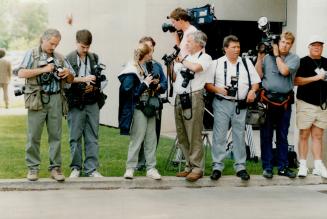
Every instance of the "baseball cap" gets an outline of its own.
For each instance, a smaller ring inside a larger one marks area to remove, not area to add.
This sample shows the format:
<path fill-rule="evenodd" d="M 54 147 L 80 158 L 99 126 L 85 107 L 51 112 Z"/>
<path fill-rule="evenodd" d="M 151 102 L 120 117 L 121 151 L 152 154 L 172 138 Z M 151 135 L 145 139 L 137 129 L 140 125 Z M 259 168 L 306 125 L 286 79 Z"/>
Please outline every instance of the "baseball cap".
<path fill-rule="evenodd" d="M 309 40 L 308 42 L 308 46 L 312 44 L 313 43 L 318 42 L 324 44 L 325 43 L 323 37 L 319 35 L 312 35 Z"/>

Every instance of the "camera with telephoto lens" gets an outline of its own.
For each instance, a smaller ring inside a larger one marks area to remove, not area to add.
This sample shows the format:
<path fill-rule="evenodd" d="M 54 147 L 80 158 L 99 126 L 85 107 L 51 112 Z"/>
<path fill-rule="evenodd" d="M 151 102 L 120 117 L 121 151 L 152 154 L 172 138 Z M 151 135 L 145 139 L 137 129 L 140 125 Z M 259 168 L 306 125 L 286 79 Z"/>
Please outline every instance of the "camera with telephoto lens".
<path fill-rule="evenodd" d="M 278 44 L 278 43 L 280 39 L 280 35 L 271 33 L 270 30 L 270 23 L 267 18 L 268 17 L 260 17 L 258 20 L 258 27 L 266 36 L 262 38 L 261 42 L 257 45 L 257 49 L 258 53 L 263 53 L 271 55 L 273 55 L 273 44 Z"/>
<path fill-rule="evenodd" d="M 168 66 L 175 60 L 178 55 L 180 51 L 180 49 L 176 44 L 173 48 L 176 50 L 171 54 L 169 55 L 165 54 L 162 58 L 162 60 L 164 60 L 165 65 Z"/>
<path fill-rule="evenodd" d="M 152 76 L 152 79 L 160 79 L 160 77 L 159 73 L 155 72 L 153 72 L 153 65 L 152 61 L 149 61 L 145 63 L 148 74 Z M 160 83 L 151 83 L 149 86 L 150 89 L 155 90 L 156 90 L 159 84 Z"/>
<path fill-rule="evenodd" d="M 15 85 L 14 94 L 15 96 L 19 96 L 23 95 L 25 90 L 25 86 L 23 85 Z"/>
<path fill-rule="evenodd" d="M 180 73 L 184 79 L 181 86 L 184 88 L 186 88 L 188 85 L 190 81 L 190 80 L 194 79 L 194 77 L 195 73 L 189 69 L 188 68 L 184 68 L 182 69 L 181 69 Z"/>
<path fill-rule="evenodd" d="M 163 23 L 162 26 L 162 30 L 163 32 L 167 32 L 167 31 L 171 32 L 171 33 L 176 31 L 176 28 L 171 24 L 167 23 Z"/>
<path fill-rule="evenodd" d="M 58 74 L 63 71 L 63 67 L 59 65 L 57 65 L 53 57 L 51 57 L 47 58 L 43 56 L 43 60 L 41 56 L 41 58 L 39 62 L 38 63 L 38 67 L 43 67 L 49 64 L 53 64 L 54 66 L 54 68 L 52 72 L 50 72 L 44 73 L 40 75 L 40 81 L 41 85 L 43 85 L 50 84 L 53 80 L 57 80 L 58 81 L 61 79 Z M 45 58 L 47 59 L 44 59 Z"/>
<path fill-rule="evenodd" d="M 236 76 L 231 76 L 231 81 L 230 85 L 231 84 L 229 87 L 228 85 L 226 89 L 227 91 L 227 96 L 235 97 L 238 90 L 238 77 Z"/>

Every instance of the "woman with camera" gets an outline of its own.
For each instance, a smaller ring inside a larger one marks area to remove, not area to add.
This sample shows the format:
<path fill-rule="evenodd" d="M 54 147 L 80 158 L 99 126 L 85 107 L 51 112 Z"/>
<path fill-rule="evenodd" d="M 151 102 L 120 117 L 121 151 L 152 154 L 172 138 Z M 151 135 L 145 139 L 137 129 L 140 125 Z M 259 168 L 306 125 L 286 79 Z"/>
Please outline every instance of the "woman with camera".
<path fill-rule="evenodd" d="M 159 83 L 159 79 L 154 79 L 152 75 L 147 73 L 146 62 L 151 61 L 153 50 L 146 44 L 142 42 L 134 52 L 134 60 L 126 65 L 123 71 L 119 74 L 118 78 L 121 82 L 119 100 L 119 121 L 120 133 L 124 135 L 130 134 L 130 140 L 126 165 L 126 171 L 123 178 L 132 179 L 138 162 L 138 155 L 143 141 L 144 143 L 144 150 L 146 162 L 147 176 L 153 179 L 159 180 L 161 177 L 156 168 L 156 144 L 157 142 L 155 128 L 155 116 L 158 109 L 158 98 L 153 95 L 157 89 L 155 85 Z"/>

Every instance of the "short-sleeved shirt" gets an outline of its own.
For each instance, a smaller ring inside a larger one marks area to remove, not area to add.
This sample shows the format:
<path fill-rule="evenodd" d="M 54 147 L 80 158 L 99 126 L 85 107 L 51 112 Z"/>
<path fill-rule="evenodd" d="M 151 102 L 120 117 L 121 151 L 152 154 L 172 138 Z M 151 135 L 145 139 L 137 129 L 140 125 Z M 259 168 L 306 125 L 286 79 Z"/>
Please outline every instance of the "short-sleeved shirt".
<path fill-rule="evenodd" d="M 290 53 L 285 57 L 283 59 L 284 63 L 287 65 L 290 73 L 289 75 L 285 76 L 280 73 L 277 66 L 276 59 L 274 56 L 268 55 L 265 56 L 263 62 L 263 72 L 262 85 L 265 90 L 276 93 L 280 93 L 284 94 L 288 93 L 293 89 L 294 85 L 294 80 L 296 72 L 299 67 L 300 61 L 299 57 L 294 54 Z"/>
<path fill-rule="evenodd" d="M 321 101 L 326 101 L 327 95 L 327 82 L 322 80 L 312 82 L 305 85 L 298 86 L 297 93 L 297 98 L 314 105 L 319 106 Z M 311 57 L 307 56 L 300 59 L 300 66 L 296 75 L 298 77 L 311 77 L 316 75 L 318 74 L 314 71 L 318 68 L 327 71 L 327 60 L 325 57 L 321 57 L 321 59 L 312 59 Z"/>
<path fill-rule="evenodd" d="M 210 79 L 208 83 L 211 83 L 218 87 L 222 87 L 231 86 L 231 77 L 237 75 L 237 64 L 239 67 L 239 73 L 237 87 L 237 92 L 235 97 L 225 96 L 217 94 L 227 99 L 237 99 L 241 100 L 246 99 L 250 86 L 254 84 L 260 83 L 260 78 L 251 61 L 247 60 L 246 61 L 248 67 L 250 78 L 251 84 L 249 87 L 249 80 L 247 71 L 240 56 L 235 64 L 231 63 L 226 56 L 224 56 L 212 62 L 211 68 Z M 225 82 L 225 61 L 226 63 L 226 85 Z"/>
<path fill-rule="evenodd" d="M 33 50 L 29 50 L 25 55 L 23 60 L 19 67 L 19 69 L 32 69 L 33 67 L 34 60 L 33 55 Z M 42 87 L 43 91 L 48 92 L 54 93 L 59 91 L 60 89 L 60 81 L 53 79 L 50 84 L 44 85 L 42 85 Z M 75 73 L 73 69 L 67 60 L 65 58 L 64 62 L 64 66 L 62 67 L 68 68 L 70 72 L 74 75 L 75 75 Z M 42 52 L 41 51 L 40 57 L 45 57 L 45 59 L 46 59 L 48 55 L 46 53 Z M 59 65 L 59 60 L 55 57 L 53 57 L 56 65 Z M 39 76 L 37 80 L 40 81 L 40 80 Z"/>
<path fill-rule="evenodd" d="M 187 55 L 186 60 L 190 62 L 199 64 L 201 65 L 203 70 L 194 74 L 194 79 L 190 80 L 190 81 L 186 87 L 186 88 L 182 87 L 182 82 L 183 84 L 184 79 L 180 72 L 185 68 L 183 64 L 177 62 L 174 66 L 174 70 L 176 73 L 176 79 L 174 85 L 174 89 L 177 94 L 189 93 L 191 92 L 198 91 L 204 88 L 205 82 L 206 84 L 209 79 L 210 75 L 209 68 L 212 62 L 212 60 L 211 56 L 202 51 L 199 51 L 192 55 Z"/>
<path fill-rule="evenodd" d="M 186 48 L 187 39 L 187 35 L 191 33 L 195 32 L 198 30 L 192 25 L 190 25 L 183 33 L 183 37 L 181 41 L 179 46 L 181 50 L 180 53 L 181 57 L 183 57 L 183 58 L 190 53 L 188 51 Z"/>

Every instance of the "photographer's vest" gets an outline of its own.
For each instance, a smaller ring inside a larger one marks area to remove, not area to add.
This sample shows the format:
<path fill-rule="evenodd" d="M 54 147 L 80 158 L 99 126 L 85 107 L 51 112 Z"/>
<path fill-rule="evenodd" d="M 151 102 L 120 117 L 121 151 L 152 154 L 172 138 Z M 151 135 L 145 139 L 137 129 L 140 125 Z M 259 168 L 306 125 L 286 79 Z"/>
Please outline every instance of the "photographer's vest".
<path fill-rule="evenodd" d="M 99 88 L 89 93 L 81 93 L 81 89 L 79 87 L 80 84 L 85 84 L 83 83 L 73 83 L 70 89 L 67 90 L 67 95 L 69 106 L 70 108 L 75 107 L 82 109 L 84 108 L 84 105 L 93 104 L 97 102 L 99 97 L 101 83 L 96 85 Z M 78 57 L 77 51 L 74 51 L 67 55 L 67 59 L 71 65 L 75 72 L 77 77 L 79 76 L 79 72 L 81 65 L 78 65 L 77 61 Z M 94 66 L 98 64 L 98 56 L 94 53 L 88 53 L 86 58 L 89 58 L 90 63 L 91 75 L 95 75 L 95 71 Z"/>
<path fill-rule="evenodd" d="M 43 108 L 42 98 L 41 96 L 43 92 L 42 86 L 39 83 L 38 76 L 34 77 L 28 78 L 25 79 L 25 88 L 24 92 L 25 104 L 25 108 L 29 109 L 30 110 L 42 110 Z M 61 80 L 60 83 L 60 92 L 62 99 L 62 109 L 63 115 L 67 115 L 68 110 L 66 98 L 64 92 L 64 84 L 67 83 L 63 80 Z M 40 60 L 41 53 L 41 49 L 42 48 L 38 47 L 32 50 L 33 63 L 31 69 L 35 69 L 38 68 L 38 64 Z M 58 61 L 60 66 L 64 66 L 64 56 L 61 55 L 55 52 L 53 54 L 54 58 Z"/>

